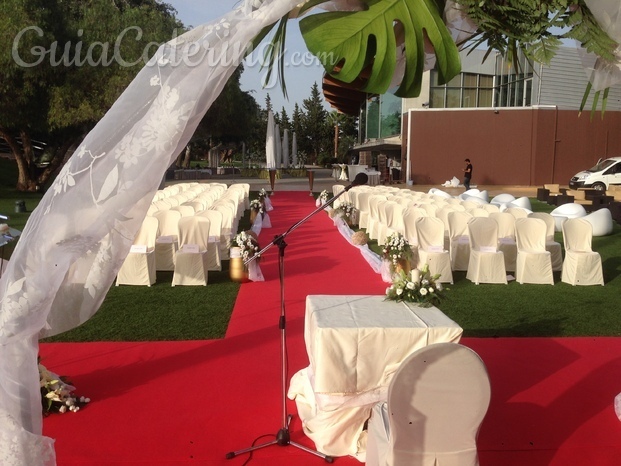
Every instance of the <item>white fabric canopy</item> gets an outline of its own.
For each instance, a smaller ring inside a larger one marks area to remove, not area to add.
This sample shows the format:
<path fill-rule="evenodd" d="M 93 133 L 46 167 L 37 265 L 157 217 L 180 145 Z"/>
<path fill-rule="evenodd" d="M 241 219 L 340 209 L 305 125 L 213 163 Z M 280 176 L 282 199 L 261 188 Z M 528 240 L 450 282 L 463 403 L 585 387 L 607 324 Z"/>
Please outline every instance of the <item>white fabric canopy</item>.
<path fill-rule="evenodd" d="M 280 134 L 280 129 L 277 123 L 274 128 L 274 135 L 275 151 L 276 169 L 280 169 L 282 164 L 282 142 Z"/>
<path fill-rule="evenodd" d="M 285 128 L 283 132 L 282 149 L 283 167 L 285 168 L 289 168 L 289 134 L 288 129 Z"/>
<path fill-rule="evenodd" d="M 274 138 L 275 127 L 274 118 L 272 111 L 270 110 L 268 113 L 268 121 L 266 135 L 266 166 L 268 169 L 272 169 L 276 168 L 276 148 Z"/>
<path fill-rule="evenodd" d="M 42 437 L 42 415 L 37 364 L 38 337 L 61 333 L 88 320 L 98 309 L 124 260 L 166 170 L 189 141 L 196 127 L 242 59 L 251 40 L 266 26 L 275 22 L 297 5 L 300 0 L 266 0 L 262 2 L 250 1 L 216 21 L 202 25 L 162 46 L 83 142 L 61 171 L 53 184 L 30 217 L 0 283 L 0 464 L 54 465 L 53 439 Z"/>
<path fill-rule="evenodd" d="M 295 132 L 292 132 L 292 163 L 294 167 L 297 167 L 298 163 L 297 150 L 297 137 Z"/>

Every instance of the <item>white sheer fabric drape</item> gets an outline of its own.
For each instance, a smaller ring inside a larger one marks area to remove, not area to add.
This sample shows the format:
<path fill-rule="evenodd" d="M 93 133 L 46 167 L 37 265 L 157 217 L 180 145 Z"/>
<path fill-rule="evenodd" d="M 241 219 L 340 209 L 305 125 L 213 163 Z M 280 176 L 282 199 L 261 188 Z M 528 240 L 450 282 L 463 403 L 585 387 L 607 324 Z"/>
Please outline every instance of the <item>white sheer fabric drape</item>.
<path fill-rule="evenodd" d="M 188 142 L 199 122 L 241 60 L 250 41 L 266 26 L 276 21 L 293 8 L 300 0 L 253 0 L 215 21 L 198 27 L 161 47 L 104 117 L 89 134 L 65 166 L 30 218 L 0 283 L 0 465 L 55 465 L 53 440 L 42 436 L 42 420 L 37 363 L 38 337 L 60 333 L 87 321 L 98 309 L 127 254 L 166 169 Z"/>

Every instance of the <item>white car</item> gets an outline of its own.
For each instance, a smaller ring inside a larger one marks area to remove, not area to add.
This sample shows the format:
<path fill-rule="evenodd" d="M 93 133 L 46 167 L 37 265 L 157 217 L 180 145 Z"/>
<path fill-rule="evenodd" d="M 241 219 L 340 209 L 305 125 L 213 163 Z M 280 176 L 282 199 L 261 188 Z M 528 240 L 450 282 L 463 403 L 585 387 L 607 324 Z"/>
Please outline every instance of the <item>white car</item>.
<path fill-rule="evenodd" d="M 603 160 L 600 159 L 595 166 L 587 170 L 579 172 L 570 180 L 569 185 L 570 189 L 587 188 L 593 188 L 599 191 L 605 191 L 612 185 L 621 185 L 621 157 L 613 157 Z"/>

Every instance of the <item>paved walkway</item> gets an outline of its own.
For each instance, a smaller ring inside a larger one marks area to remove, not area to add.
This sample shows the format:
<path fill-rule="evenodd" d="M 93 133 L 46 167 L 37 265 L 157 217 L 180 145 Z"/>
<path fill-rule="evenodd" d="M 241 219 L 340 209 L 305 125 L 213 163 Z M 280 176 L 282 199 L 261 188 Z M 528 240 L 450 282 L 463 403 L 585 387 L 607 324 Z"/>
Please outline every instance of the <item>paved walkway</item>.
<path fill-rule="evenodd" d="M 481 190 L 487 190 L 490 198 L 503 193 L 511 194 L 517 198 L 524 196 L 531 197 L 536 197 L 537 190 L 538 186 L 496 185 L 480 185 L 471 187 Z M 269 190 L 271 189 L 269 180 L 256 178 L 248 178 L 232 175 L 216 175 L 211 178 L 204 180 L 197 180 L 200 182 L 212 182 L 217 181 L 229 184 L 238 183 L 250 183 L 250 187 L 251 191 L 258 191 L 262 188 Z M 338 184 L 346 186 L 350 182 L 335 180 L 332 176 L 332 169 L 316 168 L 314 171 L 313 193 L 317 193 L 325 189 L 331 192 L 333 185 Z M 309 182 L 308 178 L 302 178 L 286 177 L 275 181 L 274 191 L 277 196 L 278 191 L 310 191 Z M 427 192 L 432 188 L 436 188 L 441 189 L 453 195 L 458 195 L 464 192 L 464 187 L 452 188 L 445 188 L 440 185 L 415 185 L 409 186 L 404 183 L 391 184 L 400 188 L 423 192 Z M 180 181 L 170 181 L 165 184 L 173 184 Z"/>

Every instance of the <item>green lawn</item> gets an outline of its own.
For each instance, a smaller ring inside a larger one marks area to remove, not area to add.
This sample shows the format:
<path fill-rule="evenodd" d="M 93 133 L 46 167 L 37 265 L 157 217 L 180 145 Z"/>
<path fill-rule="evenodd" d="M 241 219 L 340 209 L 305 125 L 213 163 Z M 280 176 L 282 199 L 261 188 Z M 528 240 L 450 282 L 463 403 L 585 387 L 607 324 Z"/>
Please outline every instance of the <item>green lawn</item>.
<path fill-rule="evenodd" d="M 440 308 L 463 327 L 465 336 L 489 337 L 502 336 L 621 336 L 621 319 L 619 315 L 619 297 L 621 293 L 621 229 L 616 223 L 613 235 L 593 238 L 593 248 L 602 255 L 606 286 L 574 287 L 561 283 L 557 273 L 555 286 L 519 284 L 513 281 L 508 285 L 475 285 L 465 279 L 465 272 L 456 272 L 451 286 Z M 153 287 L 112 286 L 98 314 L 82 326 L 44 341 L 139 341 L 213 339 L 224 336 L 240 285 L 229 281 L 227 260 L 221 273 L 210 273 L 208 287 L 170 287 L 172 273 L 158 273 L 157 282 Z M 16 193 L 13 188 L 16 172 L 8 161 L 0 160 L 0 213 L 11 215 L 10 226 L 22 230 L 29 214 L 14 214 L 15 200 L 25 200 L 29 212 L 37 205 L 40 195 Z M 534 211 L 550 211 L 553 207 L 531 199 Z M 241 228 L 249 228 L 249 222 L 247 214 L 242 221 Z M 7 258 L 13 248 L 7 246 L 4 253 Z M 556 234 L 557 241 L 562 241 L 562 235 Z"/>

